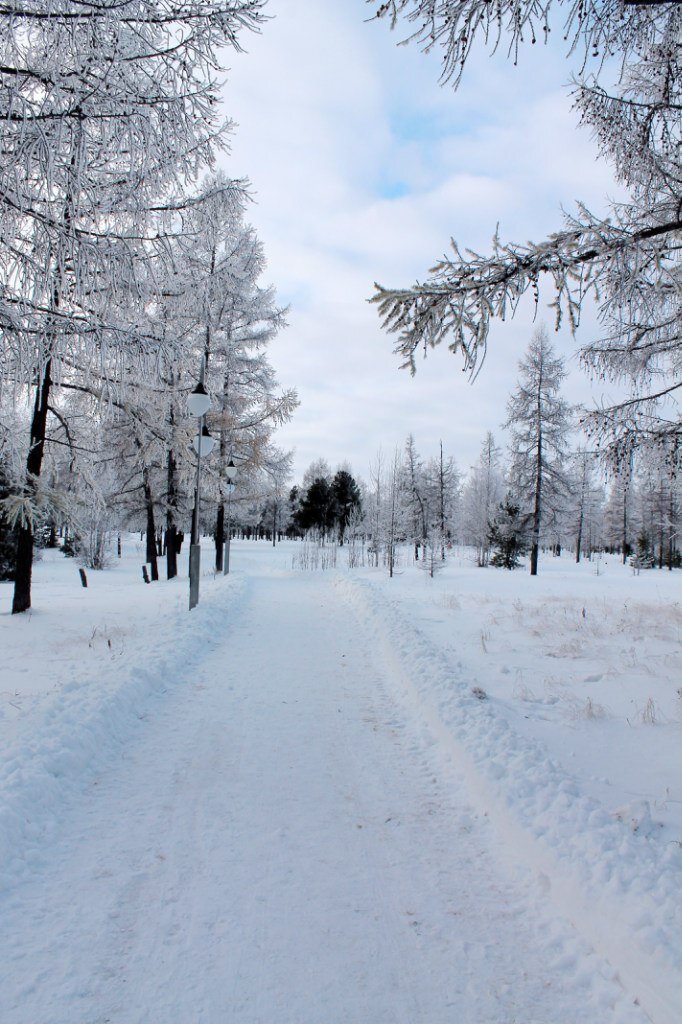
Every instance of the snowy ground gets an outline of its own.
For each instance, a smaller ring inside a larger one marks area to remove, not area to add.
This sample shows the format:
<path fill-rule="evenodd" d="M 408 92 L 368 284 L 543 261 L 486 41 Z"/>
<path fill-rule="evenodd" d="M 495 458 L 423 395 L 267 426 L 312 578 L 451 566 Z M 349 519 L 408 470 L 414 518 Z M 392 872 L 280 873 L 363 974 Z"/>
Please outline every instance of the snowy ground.
<path fill-rule="evenodd" d="M 140 575 L 141 546 L 130 538 L 122 561 L 81 589 L 75 563 L 49 551 L 36 569 L 33 613 L 10 617 L 10 586 L 0 584 L 0 743 L 0 916 L 5 949 L 0 970 L 0 1020 L 5 1024 L 356 1024 L 577 1024 L 677 1024 L 682 1017 L 682 776 L 680 695 L 682 680 L 682 573 L 648 572 L 635 576 L 612 558 L 577 567 L 568 559 L 542 561 L 540 577 L 476 568 L 459 552 L 433 581 L 406 563 L 393 581 L 373 570 L 293 571 L 296 545 L 234 544 L 231 577 L 203 577 L 200 608 L 188 614 L 186 579 L 145 586 Z"/>

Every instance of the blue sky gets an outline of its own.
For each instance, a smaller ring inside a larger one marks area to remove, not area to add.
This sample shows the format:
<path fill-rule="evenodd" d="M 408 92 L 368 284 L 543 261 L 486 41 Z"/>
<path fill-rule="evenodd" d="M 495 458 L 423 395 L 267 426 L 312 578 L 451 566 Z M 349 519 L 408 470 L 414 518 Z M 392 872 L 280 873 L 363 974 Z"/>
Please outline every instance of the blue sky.
<path fill-rule="evenodd" d="M 491 428 L 501 441 L 505 401 L 516 380 L 517 365 L 533 329 L 532 310 L 526 306 L 513 322 L 494 325 L 486 364 L 472 386 L 457 359 L 443 349 L 432 352 L 413 378 L 400 369 L 391 338 L 381 331 L 376 308 L 368 304 L 374 281 L 401 288 L 423 278 L 454 236 L 460 244 L 485 253 L 498 222 L 503 239 L 525 241 L 561 227 L 561 205 L 568 209 L 579 198 L 598 211 L 616 187 L 588 134 L 578 129 L 566 87 L 572 66 L 558 54 L 540 45 L 529 49 L 517 69 L 501 54 L 475 56 L 458 91 L 439 85 L 439 56 L 423 56 L 415 46 L 397 47 L 400 36 L 384 23 L 366 23 L 369 9 L 363 0 L 269 0 L 268 13 L 273 16 L 260 36 L 247 39 L 247 54 L 231 56 L 225 99 L 226 114 L 239 123 L 223 166 L 233 177 L 248 176 L 256 198 L 248 215 L 262 239 L 268 260 L 267 283 L 275 284 L 280 302 L 292 304 L 288 327 L 273 344 L 270 355 L 283 385 L 298 387 L 301 403 L 295 419 L 277 435 L 282 447 L 296 449 L 295 474 L 299 480 L 311 460 L 324 456 L 334 467 L 345 460 L 364 478 L 379 447 L 387 454 L 411 432 L 425 458 L 436 453 L 439 439 L 464 471 L 475 460 L 485 431 Z M 569 357 L 568 399 L 589 401 L 590 389 L 572 357 L 577 345 L 565 331 L 556 336 L 557 348 Z M 580 338 L 587 341 L 596 331 L 594 315 L 587 313 Z"/>

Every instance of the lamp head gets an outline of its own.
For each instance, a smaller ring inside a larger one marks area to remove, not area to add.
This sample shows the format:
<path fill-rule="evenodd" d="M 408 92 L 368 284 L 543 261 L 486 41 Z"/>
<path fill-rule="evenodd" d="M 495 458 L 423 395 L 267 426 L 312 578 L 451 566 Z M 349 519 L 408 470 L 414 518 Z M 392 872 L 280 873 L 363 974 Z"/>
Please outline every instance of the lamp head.
<path fill-rule="evenodd" d="M 200 435 L 196 434 L 193 440 L 193 444 L 195 451 L 203 457 L 204 456 L 210 455 L 216 443 L 214 438 L 211 435 L 205 424 Z"/>
<path fill-rule="evenodd" d="M 195 417 L 199 418 L 206 414 L 211 405 L 211 401 L 205 389 L 204 385 L 200 382 L 189 395 L 187 399 L 187 407 L 190 414 Z"/>

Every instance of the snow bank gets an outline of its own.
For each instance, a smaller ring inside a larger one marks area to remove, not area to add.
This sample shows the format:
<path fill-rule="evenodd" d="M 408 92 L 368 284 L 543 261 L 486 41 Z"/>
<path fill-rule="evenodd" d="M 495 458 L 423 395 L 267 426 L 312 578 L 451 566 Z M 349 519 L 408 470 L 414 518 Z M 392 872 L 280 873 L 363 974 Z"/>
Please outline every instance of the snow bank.
<path fill-rule="evenodd" d="M 0 726 L 4 754 L 0 766 L 0 889 L 15 883 L 29 866 L 42 857 L 67 802 L 96 779 L 96 774 L 133 736 L 153 699 L 191 680 L 194 669 L 211 648 L 211 639 L 242 601 L 246 580 L 235 574 L 213 586 L 207 578 L 199 607 L 188 613 L 186 583 L 146 587 L 128 573 L 122 577 L 118 594 L 108 573 L 99 606 L 96 591 L 73 592 L 79 607 L 60 605 L 19 618 L 2 615 L 4 678 L 13 689 L 5 691 Z M 103 613 L 121 627 L 100 626 Z M 16 721 L 7 721 L 6 708 L 17 708 Z M 71 630 L 69 655 L 65 656 L 63 638 Z M 19 687 L 17 664 L 29 679 Z"/>
<path fill-rule="evenodd" d="M 657 1024 L 677 1024 L 682 1018 L 682 849 L 678 841 L 661 844 L 648 838 L 646 808 L 635 828 L 627 815 L 615 816 L 582 790 L 576 779 L 550 757 L 541 743 L 519 735 L 496 709 L 495 702 L 472 693 L 472 683 L 461 663 L 418 630 L 409 609 L 387 599 L 371 581 L 338 576 L 335 582 L 340 591 L 376 633 L 382 660 L 390 666 L 400 700 L 410 706 L 467 776 L 474 797 L 495 822 L 512 857 L 530 867 L 559 910 L 610 964 Z"/>

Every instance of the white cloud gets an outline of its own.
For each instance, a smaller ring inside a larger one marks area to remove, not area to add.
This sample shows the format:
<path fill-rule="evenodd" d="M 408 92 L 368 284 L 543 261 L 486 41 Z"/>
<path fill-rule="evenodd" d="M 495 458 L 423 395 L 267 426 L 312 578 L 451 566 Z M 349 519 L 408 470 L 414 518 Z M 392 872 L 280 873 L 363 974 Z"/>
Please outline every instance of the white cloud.
<path fill-rule="evenodd" d="M 299 388 L 302 404 L 293 422 L 280 432 L 279 443 L 296 448 L 297 478 L 312 459 L 323 455 L 334 465 L 347 458 L 362 476 L 379 445 L 388 452 L 411 431 L 424 455 L 433 454 L 440 438 L 464 468 L 475 459 L 485 429 L 497 430 L 533 322 L 530 308 L 511 323 L 494 325 L 487 362 L 473 388 L 447 350 L 431 352 L 414 379 L 399 369 L 390 338 L 381 331 L 375 307 L 368 304 L 375 280 L 390 286 L 410 285 L 446 252 L 452 234 L 463 244 L 485 251 L 498 220 L 504 236 L 524 241 L 560 227 L 560 205 L 581 198 L 599 208 L 603 194 L 614 191 L 607 168 L 596 160 L 596 149 L 585 133 L 577 132 L 567 93 L 561 89 L 570 65 L 537 46 L 521 68 L 514 68 L 500 56 L 476 60 L 458 92 L 437 86 L 438 60 L 426 58 L 412 47 L 399 48 L 384 24 L 365 24 L 368 9 L 363 0 L 271 0 L 269 12 L 276 16 L 249 45 L 248 55 L 234 56 L 225 95 L 226 112 L 239 123 L 225 167 L 230 174 L 250 177 L 257 199 L 249 214 L 264 244 L 269 261 L 268 280 L 276 285 L 280 301 L 291 303 L 290 326 L 272 345 L 272 358 L 283 384 Z M 573 341 L 561 337 L 566 352 L 574 351 Z M 571 390 L 586 389 L 577 375 Z"/>

